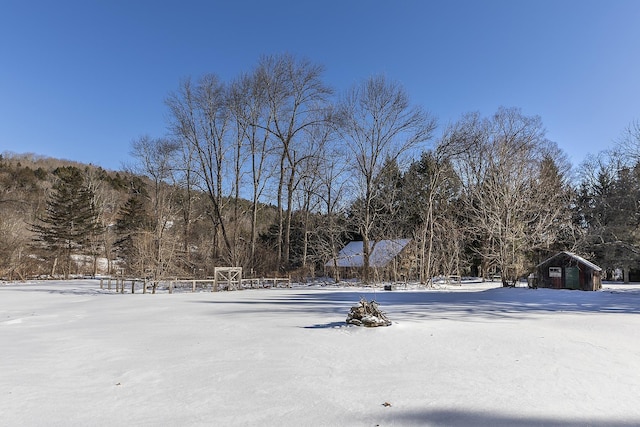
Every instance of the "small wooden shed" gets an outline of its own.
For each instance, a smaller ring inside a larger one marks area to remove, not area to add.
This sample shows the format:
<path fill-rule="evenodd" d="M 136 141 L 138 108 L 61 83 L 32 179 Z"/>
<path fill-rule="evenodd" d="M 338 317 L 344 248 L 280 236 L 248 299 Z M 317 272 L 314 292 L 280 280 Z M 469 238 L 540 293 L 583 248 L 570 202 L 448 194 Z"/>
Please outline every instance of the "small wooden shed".
<path fill-rule="evenodd" d="M 573 289 L 589 291 L 595 291 L 601 289 L 601 275 L 602 269 L 589 261 L 573 253 L 564 251 L 553 256 L 541 263 L 536 267 L 534 280 L 539 287 L 559 289 Z"/>

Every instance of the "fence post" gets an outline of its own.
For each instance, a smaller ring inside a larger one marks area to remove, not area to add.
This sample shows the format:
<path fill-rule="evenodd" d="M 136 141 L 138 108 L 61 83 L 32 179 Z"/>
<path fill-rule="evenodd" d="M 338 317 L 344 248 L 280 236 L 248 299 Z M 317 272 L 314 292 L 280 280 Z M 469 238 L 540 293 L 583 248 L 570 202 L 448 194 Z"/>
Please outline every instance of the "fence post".
<path fill-rule="evenodd" d="M 172 279 L 169 283 L 169 294 L 172 294 L 173 292 L 174 281 Z"/>
<path fill-rule="evenodd" d="M 143 294 L 146 294 L 147 290 L 147 278 L 144 278 L 143 281 Z"/>
<path fill-rule="evenodd" d="M 102 291 L 103 287 L 103 278 L 101 278 L 100 281 L 100 288 Z"/>
<path fill-rule="evenodd" d="M 109 277 L 108 280 L 108 290 L 111 290 L 111 277 Z"/>
<path fill-rule="evenodd" d="M 132 279 L 131 284 L 131 293 L 134 294 L 135 292 L 135 281 L 136 280 Z"/>

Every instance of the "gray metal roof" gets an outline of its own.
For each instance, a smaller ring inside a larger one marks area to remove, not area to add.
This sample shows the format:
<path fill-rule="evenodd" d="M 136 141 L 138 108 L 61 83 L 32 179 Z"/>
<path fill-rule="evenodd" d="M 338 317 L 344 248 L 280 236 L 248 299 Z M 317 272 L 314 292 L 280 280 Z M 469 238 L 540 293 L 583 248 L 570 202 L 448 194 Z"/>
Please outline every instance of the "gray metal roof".
<path fill-rule="evenodd" d="M 389 240 L 382 240 L 375 242 L 369 242 L 369 247 L 373 249 L 370 254 L 370 267 L 384 267 L 404 249 L 412 239 L 391 239 Z M 350 241 L 339 253 L 336 261 L 337 267 L 363 267 L 363 241 Z M 326 263 L 327 268 L 334 266 L 334 261 L 332 260 Z"/>

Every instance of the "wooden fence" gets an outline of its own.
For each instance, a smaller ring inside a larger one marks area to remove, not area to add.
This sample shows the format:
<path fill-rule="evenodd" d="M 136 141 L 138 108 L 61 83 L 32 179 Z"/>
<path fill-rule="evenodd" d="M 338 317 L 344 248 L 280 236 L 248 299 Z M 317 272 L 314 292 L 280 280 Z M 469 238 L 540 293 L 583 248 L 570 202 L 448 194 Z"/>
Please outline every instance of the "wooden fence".
<path fill-rule="evenodd" d="M 200 290 L 216 292 L 216 291 L 266 288 L 279 287 L 291 287 L 291 281 L 290 277 L 274 277 L 272 278 L 240 278 L 228 281 L 212 278 L 203 279 L 179 278 L 163 280 L 156 284 L 156 289 L 159 289 L 161 284 L 171 294 L 177 289 L 187 289 L 193 292 Z M 149 292 L 149 289 L 153 287 L 153 283 L 147 279 L 118 277 L 105 277 L 100 279 L 100 289 L 113 290 L 117 293 L 135 293 L 139 290 L 142 294 Z"/>

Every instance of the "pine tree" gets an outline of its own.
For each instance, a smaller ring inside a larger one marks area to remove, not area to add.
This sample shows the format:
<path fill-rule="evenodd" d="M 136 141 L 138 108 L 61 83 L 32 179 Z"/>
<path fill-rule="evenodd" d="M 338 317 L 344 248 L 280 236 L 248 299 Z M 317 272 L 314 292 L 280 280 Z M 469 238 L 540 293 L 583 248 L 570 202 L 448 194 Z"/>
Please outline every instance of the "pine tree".
<path fill-rule="evenodd" d="M 56 180 L 52 188 L 52 192 L 47 201 L 46 211 L 32 228 L 36 235 L 35 239 L 55 256 L 51 274 L 54 274 L 60 256 L 64 262 L 63 271 L 66 279 L 71 271 L 71 255 L 75 253 L 81 253 L 97 235 L 103 231 L 98 222 L 98 214 L 93 191 L 85 185 L 84 175 L 80 169 L 71 166 L 57 168 L 54 172 Z"/>
<path fill-rule="evenodd" d="M 629 280 L 629 271 L 635 267 L 640 260 L 640 191 L 640 164 L 631 167 L 613 162 L 609 164 L 602 164 L 597 166 L 592 176 L 585 176 L 579 188 L 577 202 L 574 211 L 584 234 L 580 249 L 584 252 L 590 252 L 594 260 L 605 269 L 611 271 L 621 267 L 625 274 L 625 281 Z"/>
<path fill-rule="evenodd" d="M 149 234 L 152 229 L 152 222 L 149 211 L 149 199 L 144 184 L 137 180 L 131 183 L 131 189 L 129 198 L 120 210 L 118 219 L 116 223 L 116 232 L 118 236 L 115 246 L 115 250 L 129 273 L 143 274 L 145 269 L 144 243 L 146 239 L 144 238 L 145 234 Z"/>

